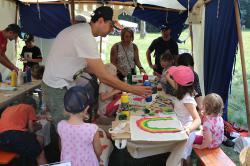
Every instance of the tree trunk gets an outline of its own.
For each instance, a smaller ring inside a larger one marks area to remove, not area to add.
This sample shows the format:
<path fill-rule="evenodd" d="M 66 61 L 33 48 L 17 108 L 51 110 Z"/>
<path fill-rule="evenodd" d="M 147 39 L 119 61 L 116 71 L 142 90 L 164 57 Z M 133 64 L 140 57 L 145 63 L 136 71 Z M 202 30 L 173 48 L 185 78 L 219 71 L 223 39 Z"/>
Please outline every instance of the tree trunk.
<path fill-rule="evenodd" d="M 145 21 L 140 21 L 140 39 L 144 39 L 144 38 L 146 35 L 146 25 Z"/>

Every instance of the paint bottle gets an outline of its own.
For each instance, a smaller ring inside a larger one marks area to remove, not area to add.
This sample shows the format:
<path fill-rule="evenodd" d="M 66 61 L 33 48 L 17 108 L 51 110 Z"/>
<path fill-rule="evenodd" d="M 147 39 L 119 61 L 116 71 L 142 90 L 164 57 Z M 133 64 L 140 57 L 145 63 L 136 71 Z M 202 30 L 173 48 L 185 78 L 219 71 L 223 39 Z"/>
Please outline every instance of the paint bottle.
<path fill-rule="evenodd" d="M 150 86 L 151 88 L 151 82 L 149 80 L 145 80 L 144 82 L 144 86 Z M 151 102 L 152 100 L 152 95 L 149 95 L 145 98 L 146 102 Z"/>
<path fill-rule="evenodd" d="M 127 76 L 127 83 L 131 85 L 132 83 L 132 73 L 130 71 Z"/>
<path fill-rule="evenodd" d="M 15 70 L 14 69 L 11 73 L 11 85 L 12 87 L 16 87 L 17 85 L 17 74 Z"/>
<path fill-rule="evenodd" d="M 144 74 L 143 77 L 143 81 L 142 79 L 143 83 L 147 80 L 148 80 L 148 75 Z"/>
<path fill-rule="evenodd" d="M 23 83 L 27 83 L 27 75 L 26 71 L 24 72 L 23 73 Z"/>
<path fill-rule="evenodd" d="M 120 111 L 128 111 L 129 109 L 129 103 L 128 94 L 125 92 L 123 92 L 121 96 L 121 104 Z"/>
<path fill-rule="evenodd" d="M 23 76 L 23 72 L 22 71 L 18 71 L 17 84 L 19 86 L 23 84 L 24 82 Z"/>
<path fill-rule="evenodd" d="M 0 82 L 2 82 L 2 75 L 0 71 Z"/>
<path fill-rule="evenodd" d="M 31 68 L 27 66 L 26 70 L 27 78 L 27 82 L 31 82 L 32 81 Z"/>

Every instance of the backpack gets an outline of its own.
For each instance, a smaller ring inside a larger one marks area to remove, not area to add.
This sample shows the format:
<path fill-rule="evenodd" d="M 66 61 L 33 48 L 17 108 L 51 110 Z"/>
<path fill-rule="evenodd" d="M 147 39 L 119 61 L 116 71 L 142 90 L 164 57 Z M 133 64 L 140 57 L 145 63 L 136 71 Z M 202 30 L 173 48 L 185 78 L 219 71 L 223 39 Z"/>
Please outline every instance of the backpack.
<path fill-rule="evenodd" d="M 92 92 L 93 96 L 90 96 L 91 100 L 91 102 L 90 100 L 91 106 L 96 105 L 98 105 L 99 88 L 99 84 L 97 78 L 94 74 L 90 74 L 86 72 L 86 71 L 82 69 L 75 74 L 74 74 L 73 78 L 74 82 L 71 85 L 71 87 L 76 86 L 83 86 L 88 90 Z"/>

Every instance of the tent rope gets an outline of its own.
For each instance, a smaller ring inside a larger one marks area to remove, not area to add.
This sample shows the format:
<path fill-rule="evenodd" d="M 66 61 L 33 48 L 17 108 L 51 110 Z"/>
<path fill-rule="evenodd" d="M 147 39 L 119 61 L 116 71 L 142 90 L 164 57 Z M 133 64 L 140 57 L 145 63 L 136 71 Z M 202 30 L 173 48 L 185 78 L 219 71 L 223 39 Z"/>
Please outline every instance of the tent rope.
<path fill-rule="evenodd" d="M 169 15 L 167 10 L 166 13 L 166 22 L 168 25 L 168 15 Z"/>
<path fill-rule="evenodd" d="M 39 20 L 41 20 L 41 14 L 40 9 L 39 0 L 37 0 L 37 7 Z"/>
<path fill-rule="evenodd" d="M 220 0 L 218 0 L 217 9 L 217 16 L 216 14 L 217 20 L 219 16 L 220 4 Z"/>

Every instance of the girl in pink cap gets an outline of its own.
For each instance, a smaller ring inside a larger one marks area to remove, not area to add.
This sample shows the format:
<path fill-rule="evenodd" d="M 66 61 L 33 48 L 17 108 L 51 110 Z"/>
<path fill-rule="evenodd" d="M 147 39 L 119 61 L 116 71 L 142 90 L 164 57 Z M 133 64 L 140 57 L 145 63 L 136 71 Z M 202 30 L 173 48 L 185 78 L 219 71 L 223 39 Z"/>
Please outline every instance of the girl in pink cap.
<path fill-rule="evenodd" d="M 174 104 L 174 110 L 178 118 L 182 124 L 185 129 L 186 132 L 189 137 L 187 141 L 186 146 L 183 153 L 183 160 L 186 165 L 190 165 L 191 164 L 191 160 L 189 158 L 190 155 L 192 150 L 192 145 L 194 141 L 195 137 L 195 135 L 194 131 L 198 128 L 201 123 L 201 121 L 198 113 L 196 109 L 197 104 L 194 98 L 194 89 L 193 85 L 194 81 L 194 75 L 193 71 L 190 67 L 184 66 L 174 66 L 169 68 L 167 73 L 166 78 L 168 82 L 176 91 L 176 95 L 177 99 Z"/>

